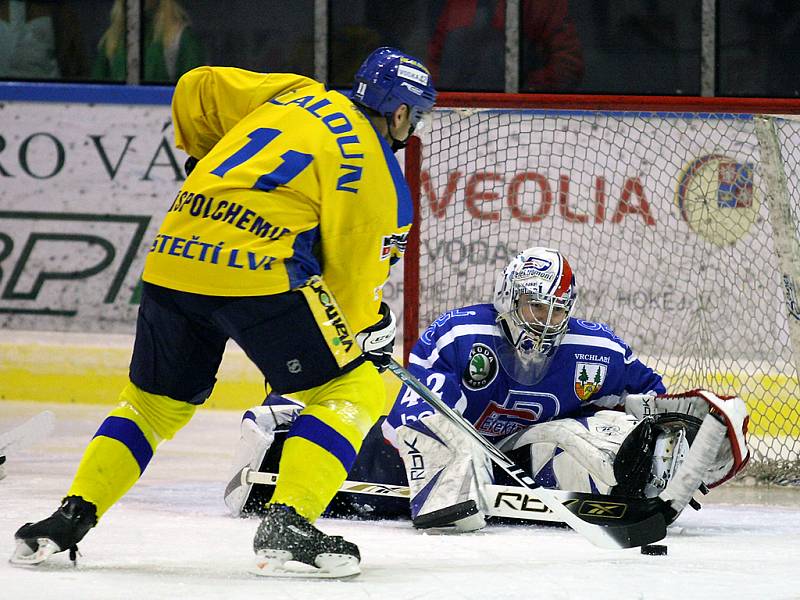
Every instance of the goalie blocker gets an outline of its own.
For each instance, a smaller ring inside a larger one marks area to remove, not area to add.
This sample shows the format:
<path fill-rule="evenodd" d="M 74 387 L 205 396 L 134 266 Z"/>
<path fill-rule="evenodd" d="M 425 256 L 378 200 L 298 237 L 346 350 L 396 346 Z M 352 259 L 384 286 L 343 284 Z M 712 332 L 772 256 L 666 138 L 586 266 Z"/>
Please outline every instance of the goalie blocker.
<path fill-rule="evenodd" d="M 675 519 L 692 499 L 692 493 L 704 484 L 713 488 L 740 471 L 749 456 L 745 442 L 747 419 L 745 404 L 737 397 L 721 397 L 709 392 L 697 390 L 683 394 L 658 396 L 630 395 L 625 398 L 626 412 L 604 410 L 587 417 L 546 422 L 529 427 L 503 440 L 497 446 L 545 487 L 582 492 L 646 498 L 659 497 L 671 500 Z M 556 520 L 542 510 L 515 509 L 505 502 L 498 506 L 498 485 L 513 483 L 492 470 L 487 458 L 452 425 L 435 414 L 398 429 L 399 454 L 385 444 L 377 426 L 369 433 L 349 479 L 367 483 L 409 487 L 410 501 L 395 493 L 359 493 L 360 485 L 345 485 L 328 508 L 327 515 L 363 518 L 394 518 L 411 516 L 416 528 L 442 527 L 464 532 L 482 528 L 488 515 L 547 521 Z M 241 476 L 243 469 L 271 473 L 276 473 L 283 433 L 301 405 L 273 395 L 264 404 L 244 413 L 239 451 L 224 498 L 233 516 L 261 513 L 272 492 L 272 485 L 247 483 Z M 668 489 L 681 488 L 679 495 L 664 491 L 688 457 L 702 418 L 713 410 L 726 423 L 723 444 L 702 448 L 703 457 L 693 457 L 692 464 L 700 462 L 702 473 L 686 488 L 676 482 Z"/>

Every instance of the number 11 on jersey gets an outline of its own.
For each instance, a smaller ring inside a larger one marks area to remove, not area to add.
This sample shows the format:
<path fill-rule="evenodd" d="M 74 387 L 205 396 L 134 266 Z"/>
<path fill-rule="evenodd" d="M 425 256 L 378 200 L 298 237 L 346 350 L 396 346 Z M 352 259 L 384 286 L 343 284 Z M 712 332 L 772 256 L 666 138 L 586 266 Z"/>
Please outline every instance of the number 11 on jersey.
<path fill-rule="evenodd" d="M 252 187 L 264 191 L 270 191 L 281 185 L 285 185 L 306 168 L 314 160 L 312 155 L 292 150 L 288 150 L 281 155 L 283 162 L 271 172 L 261 175 Z M 281 131 L 273 128 L 258 128 L 248 134 L 249 141 L 242 147 L 212 170 L 211 173 L 223 178 L 227 172 L 252 158 L 282 133 Z"/>

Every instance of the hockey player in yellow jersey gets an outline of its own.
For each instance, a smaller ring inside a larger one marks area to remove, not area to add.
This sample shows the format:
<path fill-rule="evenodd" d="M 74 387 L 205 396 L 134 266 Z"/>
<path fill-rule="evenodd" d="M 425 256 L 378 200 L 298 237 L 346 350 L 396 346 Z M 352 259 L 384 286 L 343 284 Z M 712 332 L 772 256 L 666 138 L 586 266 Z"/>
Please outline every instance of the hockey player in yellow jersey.
<path fill-rule="evenodd" d="M 255 73 L 234 68 L 200 67 L 185 74 L 176 85 L 172 106 L 176 144 L 188 154 L 186 181 L 174 197 L 147 256 L 129 382 L 87 448 L 62 505 L 50 518 L 18 529 L 13 564 L 37 564 L 66 549 L 74 556 L 77 544 L 104 513 L 139 479 L 161 441 L 172 438 L 211 393 L 226 342 L 233 338 L 264 374 L 268 387 L 278 393 L 294 393 L 307 407 L 293 423 L 282 455 L 279 483 L 253 542 L 259 574 L 291 576 L 294 562 L 306 563 L 304 576 L 334 577 L 358 574 L 360 557 L 356 544 L 323 533 L 313 525 L 346 477 L 365 435 L 383 411 L 386 396 L 379 372 L 387 365 L 395 337 L 395 318 L 381 298 L 391 265 L 402 257 L 412 220 L 410 194 L 393 151 L 403 147 L 423 116 L 433 108 L 436 94 L 428 70 L 418 61 L 396 49 L 382 47 L 369 55 L 357 73 L 351 94 L 343 94 L 301 75 Z"/>

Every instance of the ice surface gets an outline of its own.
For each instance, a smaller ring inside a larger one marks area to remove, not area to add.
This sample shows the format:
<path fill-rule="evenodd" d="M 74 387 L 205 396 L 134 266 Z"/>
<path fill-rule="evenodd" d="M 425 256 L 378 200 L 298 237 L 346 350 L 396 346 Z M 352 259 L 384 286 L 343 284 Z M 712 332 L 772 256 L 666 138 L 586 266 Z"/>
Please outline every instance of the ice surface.
<path fill-rule="evenodd" d="M 668 556 L 643 556 L 636 550 L 614 551 L 597 549 L 570 530 L 535 527 L 492 526 L 471 535 L 425 535 L 414 531 L 407 522 L 357 522 L 323 519 L 317 524 L 327 532 L 342 535 L 361 546 L 363 574 L 349 581 L 282 581 L 251 576 L 252 555 L 251 542 L 257 521 L 232 519 L 226 513 L 221 496 L 238 431 L 239 413 L 202 410 L 174 440 L 163 444 L 142 479 L 81 542 L 77 569 L 61 553 L 39 568 L 14 568 L 0 557 L 0 599 L 45 598 L 54 600 L 91 599 L 299 599 L 503 599 L 518 598 L 639 600 L 800 599 L 800 490 L 769 491 L 734 488 L 712 492 L 700 513 L 688 510 L 667 536 Z M 11 555 L 14 531 L 24 522 L 44 518 L 54 511 L 69 485 L 83 449 L 110 407 L 0 401 L 0 431 L 5 431 L 43 409 L 53 410 L 57 417 L 55 433 L 48 440 L 8 458 L 7 478 L 0 482 L 0 552 Z"/>

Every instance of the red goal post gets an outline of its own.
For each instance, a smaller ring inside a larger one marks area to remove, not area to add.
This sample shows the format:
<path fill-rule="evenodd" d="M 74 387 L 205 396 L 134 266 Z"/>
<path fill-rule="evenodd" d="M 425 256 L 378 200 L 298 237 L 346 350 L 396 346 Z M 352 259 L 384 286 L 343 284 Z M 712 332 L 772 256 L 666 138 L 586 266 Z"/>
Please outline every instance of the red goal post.
<path fill-rule="evenodd" d="M 701 387 L 742 396 L 750 407 L 753 466 L 748 472 L 763 480 L 800 482 L 800 383 L 800 308 L 796 291 L 800 281 L 800 122 L 800 100 L 782 99 L 481 94 L 447 93 L 440 96 L 431 124 L 405 152 L 405 170 L 415 204 L 415 222 L 404 260 L 404 357 L 424 329 L 442 312 L 459 306 L 491 301 L 495 277 L 511 256 L 530 245 L 558 247 L 571 261 L 579 289 L 577 317 L 607 323 L 649 364 L 663 374 L 671 391 Z"/>

